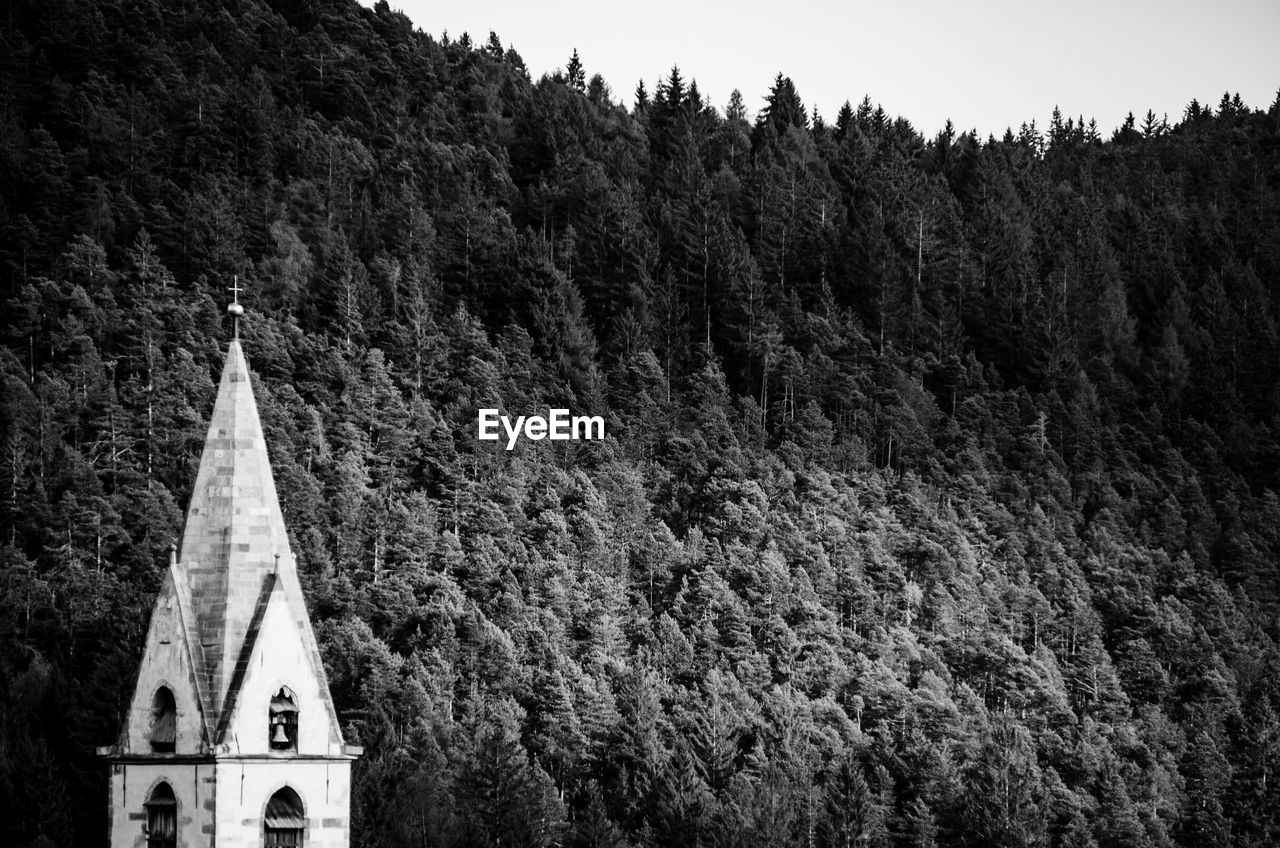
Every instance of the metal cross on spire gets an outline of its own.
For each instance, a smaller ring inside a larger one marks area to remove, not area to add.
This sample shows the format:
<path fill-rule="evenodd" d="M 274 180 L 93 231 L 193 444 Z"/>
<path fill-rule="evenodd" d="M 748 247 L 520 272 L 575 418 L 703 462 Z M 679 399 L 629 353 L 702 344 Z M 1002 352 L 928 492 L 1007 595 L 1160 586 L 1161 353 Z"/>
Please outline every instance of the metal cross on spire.
<path fill-rule="evenodd" d="M 238 303 L 238 294 L 245 290 L 238 285 L 238 275 L 233 275 L 233 286 L 227 289 L 233 293 L 233 303 L 227 306 L 227 311 L 233 318 L 233 339 L 238 341 L 239 335 L 239 319 L 244 315 L 244 307 Z"/>

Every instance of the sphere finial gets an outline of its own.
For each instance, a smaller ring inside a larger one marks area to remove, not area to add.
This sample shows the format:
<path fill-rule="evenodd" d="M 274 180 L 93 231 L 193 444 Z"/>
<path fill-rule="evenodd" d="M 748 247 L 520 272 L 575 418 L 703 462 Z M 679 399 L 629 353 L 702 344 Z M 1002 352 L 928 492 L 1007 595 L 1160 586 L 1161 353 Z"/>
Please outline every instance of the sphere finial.
<path fill-rule="evenodd" d="M 228 305 L 227 310 L 228 314 L 233 317 L 233 339 L 238 340 L 239 334 L 239 320 L 244 314 L 244 307 L 238 303 L 238 294 L 245 290 L 238 286 L 238 275 L 233 275 L 233 286 L 227 290 L 233 292 L 233 303 Z"/>

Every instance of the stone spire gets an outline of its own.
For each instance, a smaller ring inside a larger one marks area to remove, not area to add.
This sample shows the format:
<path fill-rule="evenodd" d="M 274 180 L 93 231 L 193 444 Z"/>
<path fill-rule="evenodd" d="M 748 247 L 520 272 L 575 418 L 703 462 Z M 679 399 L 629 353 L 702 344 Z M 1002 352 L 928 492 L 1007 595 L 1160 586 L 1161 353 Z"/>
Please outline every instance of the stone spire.
<path fill-rule="evenodd" d="M 219 714 L 227 703 L 228 691 L 266 581 L 276 570 L 277 557 L 292 570 L 293 558 L 279 504 L 247 366 L 238 339 L 230 342 L 177 557 L 190 589 L 205 683 L 213 716 Z"/>
<path fill-rule="evenodd" d="M 237 327 L 228 349 L 179 548 L 172 552 L 152 612 L 133 696 L 117 744 L 98 752 L 112 759 L 110 825 L 112 848 L 132 848 L 158 839 L 179 845 L 231 846 L 303 844 L 345 848 L 350 844 L 350 766 L 361 750 L 345 744 L 308 613 L 278 499 L 247 364 L 237 333 L 243 308 L 235 301 L 227 308 Z"/>

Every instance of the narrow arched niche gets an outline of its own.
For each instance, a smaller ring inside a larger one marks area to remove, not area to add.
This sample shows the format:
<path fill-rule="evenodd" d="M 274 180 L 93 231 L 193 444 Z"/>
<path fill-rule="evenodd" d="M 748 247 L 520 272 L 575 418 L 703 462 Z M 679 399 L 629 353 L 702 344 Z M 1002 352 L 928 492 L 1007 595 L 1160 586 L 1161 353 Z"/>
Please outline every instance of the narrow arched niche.
<path fill-rule="evenodd" d="M 177 848 L 177 802 L 171 786 L 166 782 L 160 782 L 153 789 L 145 804 L 146 814 L 146 848 Z"/>
<path fill-rule="evenodd" d="M 153 753 L 173 753 L 176 748 L 177 726 L 176 703 L 171 691 L 168 687 L 162 686 L 156 690 L 152 700 L 149 740 Z"/>
<path fill-rule="evenodd" d="M 297 698 L 288 687 L 283 686 L 272 696 L 269 706 L 269 721 L 268 732 L 269 746 L 271 750 L 285 752 L 298 750 L 298 724 L 299 714 Z"/>
<path fill-rule="evenodd" d="M 285 786 L 274 793 L 268 801 L 264 814 L 264 833 L 263 842 L 264 848 L 296 848 L 303 845 L 304 834 L 306 826 L 305 810 L 301 798 L 291 787 Z"/>

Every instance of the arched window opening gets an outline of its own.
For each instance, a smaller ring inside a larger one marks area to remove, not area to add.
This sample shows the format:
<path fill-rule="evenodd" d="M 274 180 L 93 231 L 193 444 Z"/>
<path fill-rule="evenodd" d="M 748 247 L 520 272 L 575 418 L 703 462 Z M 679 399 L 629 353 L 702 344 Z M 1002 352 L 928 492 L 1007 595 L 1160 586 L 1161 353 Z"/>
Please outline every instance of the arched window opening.
<path fill-rule="evenodd" d="M 175 751 L 176 741 L 176 704 L 173 694 L 167 687 L 161 686 L 154 695 L 152 705 L 152 718 L 149 739 L 153 753 L 171 753 Z"/>
<path fill-rule="evenodd" d="M 269 710 L 269 731 L 270 749 L 278 751 L 297 751 L 298 721 L 298 711 L 296 699 L 291 691 L 286 687 L 282 687 L 271 699 Z"/>
<path fill-rule="evenodd" d="M 155 787 L 145 805 L 146 811 L 146 830 L 147 848 L 177 848 L 177 831 L 176 800 L 172 789 L 168 783 L 162 782 Z"/>
<path fill-rule="evenodd" d="M 277 791 L 267 803 L 264 820 L 264 848 L 294 848 L 302 845 L 303 830 L 306 824 L 305 815 L 301 799 L 295 791 L 286 786 Z"/>

